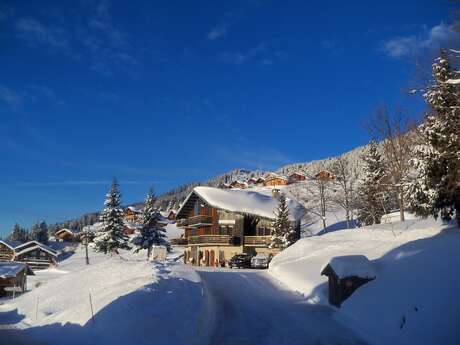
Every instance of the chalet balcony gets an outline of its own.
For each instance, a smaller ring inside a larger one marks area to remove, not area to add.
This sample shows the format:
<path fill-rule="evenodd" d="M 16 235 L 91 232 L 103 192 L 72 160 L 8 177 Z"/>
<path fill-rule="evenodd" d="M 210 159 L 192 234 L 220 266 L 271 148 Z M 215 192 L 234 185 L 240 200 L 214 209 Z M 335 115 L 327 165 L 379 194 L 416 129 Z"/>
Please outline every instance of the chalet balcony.
<path fill-rule="evenodd" d="M 211 216 L 201 215 L 197 215 L 199 216 L 188 217 L 190 218 L 181 219 L 177 220 L 177 226 L 180 227 L 194 227 L 205 226 L 209 226 L 213 224 L 213 220 Z"/>
<path fill-rule="evenodd" d="M 233 237 L 232 237 L 228 235 L 201 235 L 199 236 L 192 236 L 188 237 L 188 244 L 191 245 L 207 244 L 226 245 L 230 245 L 234 244 L 234 242 Z"/>
<path fill-rule="evenodd" d="M 244 239 L 244 245 L 247 246 L 267 247 L 270 245 L 271 241 L 271 236 L 245 236 Z"/>

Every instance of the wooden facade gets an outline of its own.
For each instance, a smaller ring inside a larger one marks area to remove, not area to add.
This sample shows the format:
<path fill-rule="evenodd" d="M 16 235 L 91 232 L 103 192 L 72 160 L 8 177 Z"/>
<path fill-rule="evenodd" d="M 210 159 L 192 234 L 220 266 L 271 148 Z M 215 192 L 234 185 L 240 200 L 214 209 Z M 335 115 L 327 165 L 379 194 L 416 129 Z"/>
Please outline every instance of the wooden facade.
<path fill-rule="evenodd" d="M 51 266 L 56 266 L 58 263 L 58 256 L 56 252 L 52 249 L 45 245 L 36 241 L 31 241 L 15 248 L 14 261 L 25 263 L 33 269 L 43 269 L 48 268 Z"/>
<path fill-rule="evenodd" d="M 322 170 L 315 175 L 315 179 L 326 182 L 335 180 L 336 178 L 335 174 L 327 170 Z"/>
<path fill-rule="evenodd" d="M 78 232 L 73 230 L 67 229 L 60 229 L 55 233 L 55 237 L 57 241 L 64 242 L 76 242 L 80 241 Z"/>
<path fill-rule="evenodd" d="M 245 189 L 248 187 L 248 184 L 244 182 L 238 181 L 234 181 L 230 183 L 230 188 L 234 188 Z"/>
<path fill-rule="evenodd" d="M 307 180 L 306 179 L 306 175 L 302 173 L 297 172 L 291 173 L 288 178 L 289 179 L 289 183 L 296 183 Z"/>
<path fill-rule="evenodd" d="M 288 179 L 282 176 L 273 176 L 268 178 L 267 178 L 264 185 L 267 186 L 276 186 L 287 185 L 288 183 Z"/>
<path fill-rule="evenodd" d="M 25 292 L 27 287 L 27 275 L 34 273 L 24 264 L 12 262 L 0 262 L 0 297 L 4 297 L 8 294 L 7 289 L 9 289 L 11 293 L 21 292 Z"/>
<path fill-rule="evenodd" d="M 4 240 L 6 241 L 0 241 L 0 261 L 12 261 L 14 258 L 15 250 L 13 249 L 21 244 L 21 242 L 13 241 L 8 241 Z"/>
<path fill-rule="evenodd" d="M 124 209 L 123 218 L 126 222 L 136 223 L 140 221 L 142 214 L 142 212 L 134 207 L 131 206 Z"/>
<path fill-rule="evenodd" d="M 177 215 L 177 226 L 185 229 L 184 236 L 188 243 L 184 258 L 185 262 L 196 265 L 212 266 L 223 265 L 235 254 L 245 252 L 255 254 L 259 252 L 269 252 L 276 255 L 277 250 L 270 250 L 268 247 L 270 243 L 273 225 L 273 220 L 253 215 L 238 213 L 216 208 L 212 206 L 192 192 L 189 196 Z M 298 227 L 300 234 L 300 220 L 293 225 Z"/>

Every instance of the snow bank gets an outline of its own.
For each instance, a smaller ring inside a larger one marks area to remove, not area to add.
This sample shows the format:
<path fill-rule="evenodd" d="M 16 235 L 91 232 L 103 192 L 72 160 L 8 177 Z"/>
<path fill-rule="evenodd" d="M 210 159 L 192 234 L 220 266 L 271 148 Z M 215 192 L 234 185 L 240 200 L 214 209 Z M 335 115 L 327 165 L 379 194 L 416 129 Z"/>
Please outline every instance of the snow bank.
<path fill-rule="evenodd" d="M 327 278 L 320 275 L 321 270 L 334 256 L 351 255 L 364 255 L 371 259 L 377 278 L 357 290 L 349 299 L 345 301 L 335 315 L 338 320 L 349 326 L 373 343 L 382 344 L 457 344 L 460 336 L 458 321 L 460 317 L 460 301 L 456 297 L 460 279 L 458 272 L 460 265 L 460 257 L 457 252 L 460 245 L 460 229 L 450 228 L 432 220 L 411 220 L 403 223 L 395 223 L 357 229 L 345 230 L 302 239 L 275 257 L 270 264 L 269 272 L 292 289 L 301 292 L 313 303 L 327 304 Z"/>
<path fill-rule="evenodd" d="M 221 189 L 217 188 L 200 186 L 194 188 L 194 192 L 199 195 L 202 199 L 206 200 L 211 206 L 233 212 L 252 214 L 266 218 L 275 219 L 275 212 L 279 203 L 277 199 L 271 196 L 248 190 L 228 189 Z M 290 213 L 291 220 L 296 220 L 301 218 L 304 214 L 305 210 L 298 202 L 292 199 L 287 199 L 287 203 Z"/>
<path fill-rule="evenodd" d="M 159 263 L 153 263 L 145 261 L 145 252 L 134 254 L 125 251 L 118 257 L 90 252 L 90 266 L 85 266 L 84 249 L 80 247 L 75 254 L 61 263 L 57 269 L 37 271 L 37 276 L 29 278 L 28 284 L 30 291 L 13 300 L 4 300 L 0 307 L 0 344 L 39 344 L 72 345 L 107 344 L 117 345 L 126 344 L 194 344 L 202 341 L 206 333 L 197 317 L 205 306 L 201 291 L 202 287 L 199 276 L 189 267 L 169 260 Z M 94 320 L 91 316 L 90 292 L 94 315 Z"/>

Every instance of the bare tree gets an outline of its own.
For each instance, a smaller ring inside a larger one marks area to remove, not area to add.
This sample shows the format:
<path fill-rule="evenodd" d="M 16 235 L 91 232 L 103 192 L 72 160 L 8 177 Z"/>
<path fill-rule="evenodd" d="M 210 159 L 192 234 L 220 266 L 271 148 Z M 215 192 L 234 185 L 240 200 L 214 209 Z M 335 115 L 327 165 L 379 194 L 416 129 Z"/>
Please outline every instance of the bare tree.
<path fill-rule="evenodd" d="M 390 188 L 394 189 L 396 194 L 400 212 L 400 220 L 404 221 L 405 202 L 404 198 L 405 192 L 405 184 L 409 176 L 409 166 L 408 161 L 412 138 L 409 130 L 413 127 L 411 123 L 403 114 L 400 110 L 391 115 L 386 107 L 382 107 L 377 110 L 368 126 L 370 133 L 376 141 L 380 141 L 383 149 L 383 154 L 385 161 L 387 173 L 386 180 Z"/>
<path fill-rule="evenodd" d="M 347 228 L 348 230 L 350 227 L 350 223 L 353 217 L 353 211 L 356 201 L 356 196 L 355 185 L 358 178 L 358 170 L 357 166 L 352 166 L 349 160 L 348 160 L 342 156 L 334 160 L 332 164 L 331 170 L 334 174 L 336 178 L 333 183 L 337 188 L 337 193 L 335 193 L 334 202 L 344 209 L 345 213 Z"/>

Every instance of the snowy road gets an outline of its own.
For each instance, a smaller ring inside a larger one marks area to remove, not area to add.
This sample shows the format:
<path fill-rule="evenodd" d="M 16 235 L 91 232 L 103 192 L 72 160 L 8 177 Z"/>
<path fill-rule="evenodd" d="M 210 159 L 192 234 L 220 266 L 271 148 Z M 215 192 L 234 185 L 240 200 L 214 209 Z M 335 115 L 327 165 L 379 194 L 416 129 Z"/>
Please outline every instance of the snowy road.
<path fill-rule="evenodd" d="M 332 318 L 333 309 L 324 306 L 307 304 L 302 296 L 287 290 L 277 282 L 270 278 L 265 271 L 253 270 L 212 270 L 199 269 L 198 272 L 203 280 L 205 297 L 209 302 L 211 311 L 208 326 L 212 328 L 210 344 L 217 345 L 263 345 L 274 344 L 279 345 L 312 344 L 319 345 L 334 344 L 338 345 L 365 344 L 363 341 Z"/>

